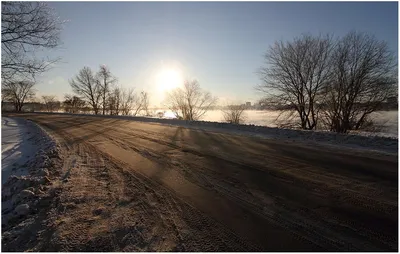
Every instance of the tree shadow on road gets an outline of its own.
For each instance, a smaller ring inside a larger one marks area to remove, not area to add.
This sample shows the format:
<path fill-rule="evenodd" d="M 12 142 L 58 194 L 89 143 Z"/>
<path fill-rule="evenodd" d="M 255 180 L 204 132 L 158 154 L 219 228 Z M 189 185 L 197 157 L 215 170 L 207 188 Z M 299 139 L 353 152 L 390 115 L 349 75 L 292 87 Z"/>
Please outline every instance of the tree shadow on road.
<path fill-rule="evenodd" d="M 183 129 L 185 128 L 181 127 L 176 127 L 176 130 L 174 134 L 171 138 L 171 142 L 175 145 L 178 145 L 178 141 L 181 141 L 183 137 Z"/>

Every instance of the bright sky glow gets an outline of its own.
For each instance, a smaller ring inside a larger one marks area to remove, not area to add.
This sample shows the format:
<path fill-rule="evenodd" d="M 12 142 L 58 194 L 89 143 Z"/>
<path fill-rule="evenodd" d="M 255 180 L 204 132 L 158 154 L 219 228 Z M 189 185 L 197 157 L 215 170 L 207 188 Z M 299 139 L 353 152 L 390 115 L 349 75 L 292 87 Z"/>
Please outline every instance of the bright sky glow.
<path fill-rule="evenodd" d="M 183 79 L 182 75 L 178 70 L 170 69 L 163 69 L 158 73 L 157 78 L 157 85 L 160 91 L 164 92 L 168 92 L 172 90 L 177 87 L 181 86 L 183 83 Z"/>
<path fill-rule="evenodd" d="M 341 36 L 352 30 L 373 33 L 378 39 L 387 41 L 389 46 L 397 55 L 398 41 L 398 2 L 392 2 L 48 2 L 57 12 L 62 20 L 68 20 L 61 34 L 62 45 L 61 49 L 37 53 L 46 57 L 61 57 L 62 61 L 40 77 L 37 84 L 38 97 L 42 95 L 57 95 L 61 100 L 64 94 L 73 93 L 68 82 L 82 67 L 87 66 L 97 71 L 101 63 L 107 65 L 123 87 L 134 87 L 136 91 L 144 90 L 149 92 L 151 105 L 159 105 L 164 97 L 164 92 L 173 88 L 183 78 L 197 79 L 202 88 L 211 92 L 222 101 L 255 101 L 261 96 L 254 88 L 260 81 L 256 73 L 258 69 L 263 63 L 263 53 L 277 40 L 289 40 L 303 33 L 330 33 L 336 36 Z"/>

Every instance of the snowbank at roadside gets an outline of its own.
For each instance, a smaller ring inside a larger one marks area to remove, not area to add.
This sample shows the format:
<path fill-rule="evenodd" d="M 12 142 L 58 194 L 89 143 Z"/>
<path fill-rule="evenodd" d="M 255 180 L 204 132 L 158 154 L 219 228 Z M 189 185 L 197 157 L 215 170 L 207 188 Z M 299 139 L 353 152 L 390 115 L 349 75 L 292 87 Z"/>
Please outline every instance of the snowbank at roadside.
<path fill-rule="evenodd" d="M 49 178 L 51 165 L 51 157 L 57 154 L 57 146 L 55 141 L 49 137 L 47 133 L 37 125 L 32 122 L 19 118 L 2 117 L 2 126 L 1 130 L 2 140 L 2 225 L 7 227 L 9 221 L 17 220 L 33 211 L 40 200 L 39 196 L 46 188 L 45 186 L 51 182 Z"/>
<path fill-rule="evenodd" d="M 32 122 L 19 118 L 2 117 L 2 125 L 1 129 L 2 141 L 2 184 L 4 184 L 11 175 L 22 176 L 29 174 L 28 169 L 31 163 L 37 160 L 36 156 L 53 147 L 55 147 L 55 143 L 42 129 Z"/>
<path fill-rule="evenodd" d="M 2 141 L 2 185 L 6 182 L 11 174 L 19 176 L 23 176 L 28 174 L 27 163 L 29 159 L 34 157 L 37 147 L 33 142 L 32 138 L 34 134 L 32 130 L 29 127 L 27 122 L 23 119 L 15 118 L 2 117 L 2 125 L 1 129 Z"/>
<path fill-rule="evenodd" d="M 310 131 L 278 128 L 253 125 L 239 125 L 227 123 L 203 121 L 189 121 L 173 119 L 152 118 L 146 117 L 120 116 L 76 114 L 56 113 L 62 115 L 67 115 L 91 117 L 99 117 L 112 118 L 144 122 L 165 124 L 195 129 L 201 129 L 220 132 L 228 132 L 233 134 L 253 136 L 263 138 L 285 140 L 310 144 L 342 146 L 350 148 L 376 151 L 394 154 L 398 154 L 398 137 L 387 137 L 374 135 L 374 133 L 344 134 L 336 133 L 325 131 Z M 49 114 L 44 112 L 40 114 Z"/>

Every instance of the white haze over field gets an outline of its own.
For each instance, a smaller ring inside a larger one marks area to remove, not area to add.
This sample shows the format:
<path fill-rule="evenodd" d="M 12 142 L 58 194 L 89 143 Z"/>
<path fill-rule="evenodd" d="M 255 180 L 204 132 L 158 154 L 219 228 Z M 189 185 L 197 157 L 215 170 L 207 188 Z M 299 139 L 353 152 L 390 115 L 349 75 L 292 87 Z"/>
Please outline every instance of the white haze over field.
<path fill-rule="evenodd" d="M 378 125 L 382 125 L 383 127 L 381 132 L 376 134 L 381 136 L 398 137 L 398 111 L 380 111 L 372 113 L 372 116 Z M 244 110 L 245 120 L 245 124 L 250 124 L 262 126 L 273 127 L 277 127 L 275 120 L 279 115 L 280 113 L 279 111 L 259 110 Z M 207 112 L 201 120 L 206 121 L 220 122 L 224 122 L 223 115 L 221 110 L 212 110 Z M 175 118 L 174 114 L 169 110 L 156 110 L 155 114 L 159 113 L 164 113 L 164 118 Z"/>

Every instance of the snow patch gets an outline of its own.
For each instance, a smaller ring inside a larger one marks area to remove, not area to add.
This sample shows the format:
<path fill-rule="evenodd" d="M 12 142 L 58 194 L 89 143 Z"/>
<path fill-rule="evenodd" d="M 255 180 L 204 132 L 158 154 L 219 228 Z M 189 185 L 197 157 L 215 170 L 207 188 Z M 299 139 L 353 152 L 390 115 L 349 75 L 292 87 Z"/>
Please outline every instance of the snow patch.
<path fill-rule="evenodd" d="M 41 193 L 41 188 L 50 182 L 48 177 L 49 173 L 48 168 L 52 167 L 52 162 L 51 157 L 58 154 L 58 147 L 55 142 L 42 128 L 30 121 L 19 118 L 2 117 L 2 128 L 1 132 L 2 138 L 2 219 L 2 225 L 7 227 L 9 221 L 19 217 L 28 215 L 31 211 L 30 207 L 38 200 L 38 194 Z"/>
<path fill-rule="evenodd" d="M 27 127 L 27 122 L 21 119 L 14 118 L 2 117 L 2 126 L 1 130 L 2 140 L 2 185 L 6 182 L 11 174 L 20 176 L 27 175 L 28 173 L 26 165 L 25 165 L 29 158 L 33 157 L 36 151 L 35 146 L 30 140 L 33 136 L 32 131 Z"/>

